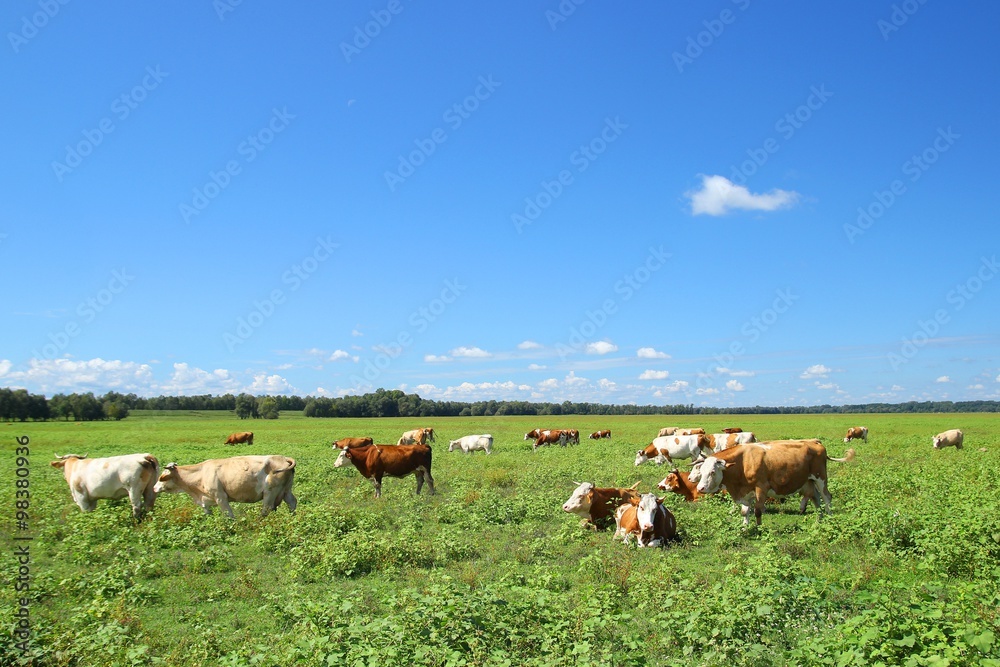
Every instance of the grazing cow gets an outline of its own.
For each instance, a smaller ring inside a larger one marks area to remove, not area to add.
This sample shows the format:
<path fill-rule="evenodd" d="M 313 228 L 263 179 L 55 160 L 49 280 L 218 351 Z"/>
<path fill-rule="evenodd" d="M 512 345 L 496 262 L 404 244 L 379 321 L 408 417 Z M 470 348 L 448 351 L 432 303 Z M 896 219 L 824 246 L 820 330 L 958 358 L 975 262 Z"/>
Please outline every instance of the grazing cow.
<path fill-rule="evenodd" d="M 751 443 L 756 441 L 755 436 L 752 432 L 741 432 L 729 434 L 725 433 L 713 434 L 709 436 L 712 440 L 713 451 L 718 452 L 740 444 L 744 444 Z"/>
<path fill-rule="evenodd" d="M 228 445 L 245 443 L 252 445 L 253 443 L 253 432 L 238 432 L 230 434 L 224 443 Z"/>
<path fill-rule="evenodd" d="M 397 442 L 397 445 L 413 445 L 415 444 L 426 445 L 427 434 L 424 429 L 414 429 L 403 433 Z"/>
<path fill-rule="evenodd" d="M 951 429 L 934 436 L 933 441 L 933 445 L 934 449 L 938 449 L 949 446 L 954 446 L 958 449 L 962 449 L 963 445 L 964 435 L 962 431 L 958 429 Z"/>
<path fill-rule="evenodd" d="M 659 430 L 657 437 L 662 437 L 667 436 L 674 435 L 678 429 L 678 427 L 664 427 Z"/>
<path fill-rule="evenodd" d="M 576 429 L 563 429 L 562 432 L 566 434 L 567 443 L 579 444 L 579 431 Z"/>
<path fill-rule="evenodd" d="M 764 504 L 771 492 L 778 498 L 802 492 L 800 511 L 804 513 L 809 498 L 820 508 L 818 496 L 822 496 L 827 512 L 833 500 L 827 485 L 827 461 L 848 462 L 854 458 L 854 449 L 847 450 L 844 458 L 835 458 L 828 456 L 826 449 L 818 440 L 786 441 L 744 444 L 709 456 L 698 468 L 697 489 L 700 494 L 716 493 L 724 486 L 740 507 L 745 525 L 749 525 L 749 517 L 751 496 L 755 498 L 754 512 L 757 525 L 760 525 Z"/>
<path fill-rule="evenodd" d="M 348 447 L 354 447 L 373 444 L 373 439 L 370 437 L 345 437 L 334 442 L 332 446 L 335 449 L 344 449 Z"/>
<path fill-rule="evenodd" d="M 94 511 L 97 499 L 118 499 L 128 495 L 135 519 L 141 520 L 146 511 L 152 509 L 155 501 L 154 488 L 159 471 L 158 459 L 149 454 L 136 454 L 92 459 L 82 456 L 71 454 L 57 457 L 50 465 L 55 468 L 62 468 L 74 501 L 84 513 Z"/>
<path fill-rule="evenodd" d="M 413 474 L 417 479 L 416 493 L 419 494 L 426 478 L 430 495 L 434 494 L 434 481 L 431 473 L 432 457 L 431 447 L 423 444 L 413 445 L 369 445 L 342 449 L 334 465 L 339 468 L 349 462 L 355 466 L 362 476 L 372 481 L 375 491 L 375 498 L 379 498 L 381 494 L 382 480 L 385 475 L 400 478 Z"/>
<path fill-rule="evenodd" d="M 722 429 L 722 433 L 729 434 L 738 433 L 742 432 L 742 428 L 738 427 L 729 427 L 731 428 L 726 428 Z"/>
<path fill-rule="evenodd" d="M 527 441 L 528 440 L 536 440 L 542 433 L 542 429 L 536 428 L 526 433 L 523 439 Z"/>
<path fill-rule="evenodd" d="M 634 465 L 638 466 L 649 460 L 654 460 L 658 466 L 667 461 L 671 462 L 675 459 L 693 459 L 700 455 L 707 456 L 711 449 L 711 439 L 703 433 L 685 436 L 681 435 L 658 437 L 644 449 L 637 452 Z"/>
<path fill-rule="evenodd" d="M 614 537 L 621 537 L 626 545 L 630 540 L 632 535 L 636 535 L 638 547 L 663 547 L 666 541 L 676 539 L 676 521 L 673 515 L 652 492 L 641 496 L 637 501 L 633 501 L 618 508 L 615 516 L 617 525 Z"/>
<path fill-rule="evenodd" d="M 471 435 L 465 436 L 459 439 L 450 441 L 448 452 L 458 449 L 470 455 L 474 451 L 484 451 L 487 455 L 491 454 L 493 439 L 492 434 L 484 434 L 480 435 Z"/>
<path fill-rule="evenodd" d="M 599 529 L 606 527 L 613 517 L 615 509 L 621 505 L 638 499 L 639 495 L 636 490 L 640 482 L 636 482 L 631 488 L 598 488 L 588 482 L 581 483 L 573 482 L 579 485 L 562 507 L 565 512 L 577 514 L 584 518 L 583 525 Z"/>
<path fill-rule="evenodd" d="M 595 440 L 607 438 L 609 439 L 612 437 L 610 430 L 600 430 L 592 433 L 588 438 Z"/>
<path fill-rule="evenodd" d="M 208 515 L 216 505 L 234 519 L 230 502 L 255 503 L 263 501 L 262 516 L 276 510 L 282 501 L 287 504 L 290 512 L 294 513 L 298 502 L 292 492 L 296 461 L 292 458 L 278 455 L 244 456 L 207 460 L 197 464 L 179 466 L 175 462 L 166 465 L 154 489 L 156 493 L 187 493 Z"/>
<path fill-rule="evenodd" d="M 698 500 L 702 495 L 697 489 L 695 483 L 689 479 L 689 473 L 680 471 L 675 468 L 657 486 L 660 490 L 673 492 L 684 497 L 686 501 L 692 502 Z"/>
<path fill-rule="evenodd" d="M 558 431 L 542 431 L 533 445 L 533 451 L 536 451 L 539 447 L 557 443 L 564 448 L 567 442 L 567 436 L 565 432 L 556 430 Z"/>
<path fill-rule="evenodd" d="M 862 439 L 867 444 L 868 428 L 862 426 L 860 427 L 850 427 L 847 432 L 843 442 L 848 443 L 854 439 Z"/>
<path fill-rule="evenodd" d="M 424 431 L 424 442 L 420 444 L 432 443 L 436 441 L 435 439 L 434 428 L 424 428 L 420 430 Z"/>

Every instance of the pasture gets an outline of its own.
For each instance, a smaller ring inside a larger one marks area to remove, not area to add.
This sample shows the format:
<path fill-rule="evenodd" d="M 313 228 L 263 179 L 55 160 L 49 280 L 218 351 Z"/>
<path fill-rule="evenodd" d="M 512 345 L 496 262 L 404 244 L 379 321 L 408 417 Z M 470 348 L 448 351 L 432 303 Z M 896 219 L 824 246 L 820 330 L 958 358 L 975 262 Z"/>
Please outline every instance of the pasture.
<path fill-rule="evenodd" d="M 30 435 L 31 664 L 46 665 L 499 665 L 1000 665 L 1000 462 L 996 435 L 1000 417 L 986 414 L 431 418 L 413 419 L 308 419 L 287 412 L 277 421 L 242 422 L 227 413 L 137 413 L 121 422 L 7 424 L 0 475 L 4 535 L 4 640 L 0 647 L 0 665 L 20 664 L 12 636 L 19 593 L 15 593 L 15 436 Z M 847 426 L 869 426 L 869 442 L 852 442 L 858 457 L 850 464 L 829 463 L 834 513 L 821 519 L 812 507 L 801 517 L 796 500 L 768 506 L 761 529 L 746 531 L 731 499 L 716 496 L 692 505 L 667 495 L 683 540 L 662 550 L 626 547 L 606 532 L 587 531 L 561 507 L 578 481 L 653 490 L 668 466 L 633 466 L 636 451 L 667 425 L 704 426 L 709 433 L 737 425 L 763 439 L 820 437 L 832 456 L 842 456 Z M 297 459 L 294 491 L 300 503 L 293 517 L 284 505 L 262 520 L 259 505 L 235 505 L 235 521 L 217 511 L 207 517 L 185 494 L 159 496 L 152 514 L 137 527 L 126 501 L 102 501 L 87 515 L 74 504 L 61 473 L 48 465 L 56 452 L 105 456 L 150 451 L 163 465 L 245 454 L 282 454 Z M 330 442 L 340 436 L 365 435 L 393 444 L 403 430 L 434 426 L 433 471 L 438 495 L 414 495 L 415 480 L 385 478 L 381 500 L 352 466 L 335 470 Z M 533 451 L 522 435 L 535 426 L 580 429 L 581 445 Z M 493 455 L 448 453 L 448 439 L 474 433 L 493 433 Z M 953 426 L 965 430 L 965 448 L 932 451 L 931 436 Z M 223 445 L 228 433 L 253 429 L 254 445 Z M 585 435 L 602 427 L 613 430 L 612 440 L 588 441 Z"/>

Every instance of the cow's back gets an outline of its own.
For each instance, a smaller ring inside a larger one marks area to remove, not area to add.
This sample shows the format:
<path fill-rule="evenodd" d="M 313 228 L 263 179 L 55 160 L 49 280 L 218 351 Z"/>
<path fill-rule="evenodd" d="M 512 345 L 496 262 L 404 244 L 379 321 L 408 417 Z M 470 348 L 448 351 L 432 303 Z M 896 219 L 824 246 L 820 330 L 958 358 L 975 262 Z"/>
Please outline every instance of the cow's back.
<path fill-rule="evenodd" d="M 757 476 L 766 478 L 768 488 L 780 496 L 797 493 L 813 476 L 826 482 L 827 478 L 827 450 L 817 439 L 804 441 L 782 441 L 766 443 L 766 449 L 758 444 L 743 445 L 745 451 L 749 450 L 755 452 L 748 460 L 758 461 L 759 471 Z M 761 451 L 759 458 L 755 455 Z"/>
<path fill-rule="evenodd" d="M 261 500 L 270 478 L 271 483 L 290 484 L 294 474 L 294 461 L 286 457 L 274 455 L 261 455 L 257 456 L 243 456 L 209 460 L 202 463 L 201 479 L 204 489 L 223 490 L 230 500 L 237 502 L 257 502 Z"/>

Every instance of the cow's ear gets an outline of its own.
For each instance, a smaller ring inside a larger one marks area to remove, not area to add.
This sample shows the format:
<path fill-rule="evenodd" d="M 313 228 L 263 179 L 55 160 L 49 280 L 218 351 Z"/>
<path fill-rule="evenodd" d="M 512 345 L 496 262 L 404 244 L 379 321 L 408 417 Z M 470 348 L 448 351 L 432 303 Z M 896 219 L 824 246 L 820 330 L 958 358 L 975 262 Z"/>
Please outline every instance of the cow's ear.
<path fill-rule="evenodd" d="M 170 470 L 176 470 L 177 466 L 176 462 L 169 462 L 171 463 L 167 463 L 164 467 L 165 469 Z"/>
<path fill-rule="evenodd" d="M 735 465 L 735 462 L 728 462 L 726 463 L 725 464 L 726 469 Z"/>
<path fill-rule="evenodd" d="M 65 465 L 65 460 L 56 460 L 51 462 L 50 461 L 50 465 L 55 468 L 63 468 Z"/>

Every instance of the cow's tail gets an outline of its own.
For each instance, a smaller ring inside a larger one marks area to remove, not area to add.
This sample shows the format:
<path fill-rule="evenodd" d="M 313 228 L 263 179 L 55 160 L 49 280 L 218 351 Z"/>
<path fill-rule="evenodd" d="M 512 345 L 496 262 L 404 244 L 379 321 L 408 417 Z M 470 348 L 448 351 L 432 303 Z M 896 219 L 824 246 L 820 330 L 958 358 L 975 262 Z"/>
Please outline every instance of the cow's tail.
<path fill-rule="evenodd" d="M 152 468 L 154 472 L 159 470 L 159 463 L 157 459 L 153 456 L 147 453 L 144 458 L 140 463 L 142 467 Z"/>
<path fill-rule="evenodd" d="M 834 462 L 843 463 L 849 462 L 853 460 L 855 456 L 855 452 L 854 448 L 848 449 L 843 458 L 837 458 L 831 457 L 827 454 L 827 459 Z"/>
<path fill-rule="evenodd" d="M 295 470 L 296 463 L 295 459 L 289 457 L 285 457 L 285 461 L 289 463 L 288 467 L 283 468 L 272 471 L 272 474 L 278 474 Z"/>

